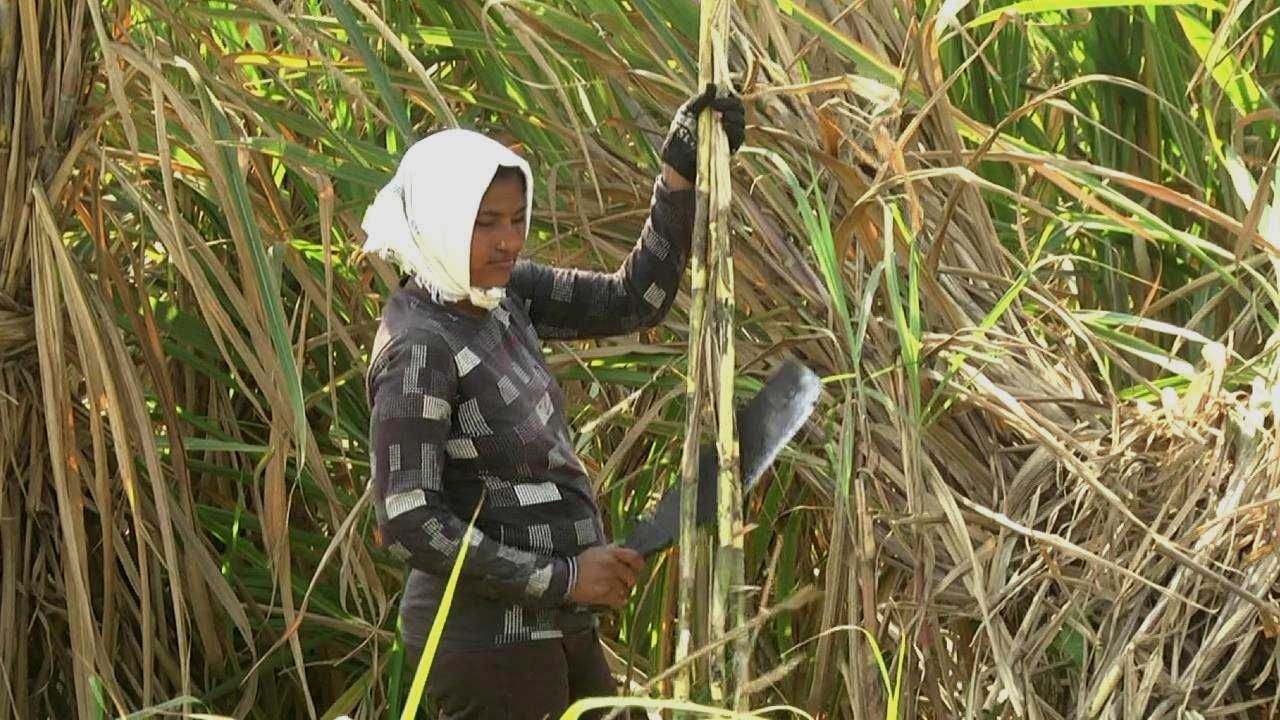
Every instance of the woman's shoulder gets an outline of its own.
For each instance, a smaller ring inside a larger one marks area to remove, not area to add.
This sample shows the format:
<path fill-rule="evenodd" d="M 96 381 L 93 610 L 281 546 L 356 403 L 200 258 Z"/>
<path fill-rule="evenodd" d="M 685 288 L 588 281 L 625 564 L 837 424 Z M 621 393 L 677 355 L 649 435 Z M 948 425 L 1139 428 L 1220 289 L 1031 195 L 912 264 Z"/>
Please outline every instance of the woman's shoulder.
<path fill-rule="evenodd" d="M 381 324 L 393 337 L 406 336 L 427 336 L 448 334 L 452 316 L 446 309 L 425 297 L 422 292 L 407 286 L 399 286 L 390 296 L 384 306 Z"/>
<path fill-rule="evenodd" d="M 371 378 L 383 370 L 398 358 L 411 359 L 414 346 L 426 349 L 417 351 L 423 361 L 429 361 L 432 355 L 442 363 L 451 356 L 450 349 L 455 343 L 447 327 L 449 317 L 435 304 L 423 301 L 404 287 L 399 287 L 393 292 L 384 305 L 382 315 L 370 350 L 369 374 Z"/>

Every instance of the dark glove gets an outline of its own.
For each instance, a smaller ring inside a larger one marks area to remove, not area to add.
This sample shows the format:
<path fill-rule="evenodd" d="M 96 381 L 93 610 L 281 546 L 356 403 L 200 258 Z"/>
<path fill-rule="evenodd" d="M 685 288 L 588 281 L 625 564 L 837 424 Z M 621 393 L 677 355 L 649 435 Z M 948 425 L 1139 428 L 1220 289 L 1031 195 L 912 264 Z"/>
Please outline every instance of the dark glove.
<path fill-rule="evenodd" d="M 737 151 L 745 138 L 745 112 L 743 102 L 737 94 L 731 91 L 726 95 L 717 96 L 716 87 L 709 83 L 703 93 L 688 100 L 675 114 L 661 152 L 661 159 L 691 183 L 695 182 L 697 166 L 697 134 L 698 116 L 704 108 L 709 107 L 721 113 L 721 124 L 727 136 L 731 154 Z"/>

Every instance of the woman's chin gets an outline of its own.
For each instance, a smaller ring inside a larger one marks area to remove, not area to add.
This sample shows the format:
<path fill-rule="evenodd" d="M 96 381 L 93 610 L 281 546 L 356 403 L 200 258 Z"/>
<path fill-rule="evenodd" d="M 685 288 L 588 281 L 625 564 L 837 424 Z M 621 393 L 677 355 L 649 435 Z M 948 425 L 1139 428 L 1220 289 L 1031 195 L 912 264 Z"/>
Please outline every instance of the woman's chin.
<path fill-rule="evenodd" d="M 474 287 L 485 289 L 506 287 L 510 280 L 511 273 L 510 268 L 486 268 L 487 272 L 474 274 L 472 278 L 472 283 Z"/>
<path fill-rule="evenodd" d="M 495 288 L 505 288 L 509 282 L 510 278 L 510 274 L 508 273 L 501 277 L 497 277 L 493 275 L 486 277 L 473 279 L 473 286 L 480 289 L 487 290 Z"/>

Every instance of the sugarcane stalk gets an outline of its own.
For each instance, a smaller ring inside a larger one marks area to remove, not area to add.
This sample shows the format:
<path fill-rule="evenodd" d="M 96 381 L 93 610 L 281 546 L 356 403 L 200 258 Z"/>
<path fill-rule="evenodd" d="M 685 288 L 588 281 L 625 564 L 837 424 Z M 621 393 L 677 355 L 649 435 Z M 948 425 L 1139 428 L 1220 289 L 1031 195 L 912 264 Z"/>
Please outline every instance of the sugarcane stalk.
<path fill-rule="evenodd" d="M 696 185 L 697 209 L 693 247 L 693 307 L 691 311 L 689 365 L 686 388 L 688 411 L 682 474 L 680 643 L 676 660 L 684 659 L 689 651 L 697 574 L 695 543 L 697 449 L 704 412 L 711 414 L 720 461 L 716 545 L 709 612 L 712 635 L 721 635 L 746 621 L 741 589 L 744 573 L 740 476 L 733 398 L 735 356 L 733 348 L 733 278 L 728 226 L 731 197 L 728 142 L 714 113 L 704 111 L 699 120 L 698 177 Z M 722 89 L 729 86 L 727 52 L 730 0 L 703 2 L 700 15 L 699 88 L 712 82 Z M 735 708 L 746 702 L 734 691 L 747 683 L 749 638 L 745 635 L 728 648 L 717 649 L 709 682 L 712 701 L 719 704 L 732 697 Z M 686 697 L 692 682 L 692 670 L 687 665 L 676 684 L 678 697 Z"/>
<path fill-rule="evenodd" d="M 686 410 L 686 428 L 682 450 L 679 549 L 679 589 L 677 603 L 677 639 L 674 661 L 679 665 L 691 654 L 697 581 L 698 537 L 696 518 L 698 487 L 698 459 L 703 408 L 702 377 L 705 368 L 702 357 L 706 307 L 707 268 L 706 263 L 706 204 L 703 200 L 703 193 L 699 189 L 691 251 L 691 284 L 692 302 L 690 317 L 688 370 L 685 380 Z M 673 694 L 676 699 L 690 699 L 695 674 L 693 662 L 682 665 L 673 682 Z"/>
<path fill-rule="evenodd" d="M 744 584 L 743 520 L 738 441 L 734 409 L 735 356 L 733 340 L 734 330 L 734 284 L 728 223 L 731 199 L 727 142 L 722 132 L 711 134 L 708 223 L 710 264 L 712 270 L 711 333 L 709 355 L 714 358 L 711 382 L 715 389 L 716 445 L 720 460 L 718 476 L 717 540 L 712 595 L 712 625 L 714 635 L 720 636 L 746 622 L 745 597 L 741 590 Z M 736 690 L 748 683 L 749 637 L 744 635 L 718 653 L 721 675 L 725 685 L 716 700 L 732 699 L 734 709 L 745 709 L 744 700 Z M 718 689 L 713 685 L 713 697 Z"/>
<path fill-rule="evenodd" d="M 712 366 L 712 385 L 715 389 L 716 442 L 719 459 L 716 563 L 712 594 L 713 632 L 718 636 L 745 624 L 743 523 L 739 454 L 735 416 L 734 281 L 729 224 L 732 196 L 729 162 L 730 152 L 725 134 L 717 126 L 719 121 L 708 112 L 701 120 L 700 137 L 708 137 L 705 176 L 707 184 L 709 251 L 712 288 L 711 333 L 708 363 Z M 731 699 L 734 709 L 745 710 L 746 698 L 739 692 L 748 682 L 750 651 L 749 635 L 741 635 L 720 654 L 721 676 L 725 683 L 720 699 Z M 727 52 L 731 0 L 721 0 L 715 4 L 714 17 L 715 26 L 709 34 L 713 82 L 722 89 L 730 88 Z"/>

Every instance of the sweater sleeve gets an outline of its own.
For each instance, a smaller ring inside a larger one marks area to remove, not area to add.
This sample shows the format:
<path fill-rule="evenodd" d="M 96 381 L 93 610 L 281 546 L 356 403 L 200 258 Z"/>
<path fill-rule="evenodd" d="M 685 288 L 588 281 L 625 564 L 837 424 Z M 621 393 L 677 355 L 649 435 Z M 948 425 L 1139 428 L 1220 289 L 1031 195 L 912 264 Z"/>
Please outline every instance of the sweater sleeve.
<path fill-rule="evenodd" d="M 443 489 L 447 459 L 445 447 L 449 437 L 457 380 L 456 365 L 445 341 L 429 331 L 415 329 L 390 339 L 372 364 L 368 386 L 372 412 L 370 439 L 374 506 L 383 545 L 413 568 L 444 577 L 450 573 L 469 522 L 456 514 L 446 502 Z M 486 596 L 540 608 L 564 604 L 576 580 L 575 559 L 543 556 L 496 542 L 474 527 L 460 577 L 462 583 Z"/>
<path fill-rule="evenodd" d="M 655 181 L 649 215 L 639 238 L 619 269 L 611 273 L 554 267 L 523 258 L 514 266 L 509 288 L 526 303 L 529 316 L 541 338 L 588 338 L 624 334 L 659 323 L 669 311 L 680 285 L 690 250 L 695 208 L 694 189 L 671 191 L 660 175 Z"/>

